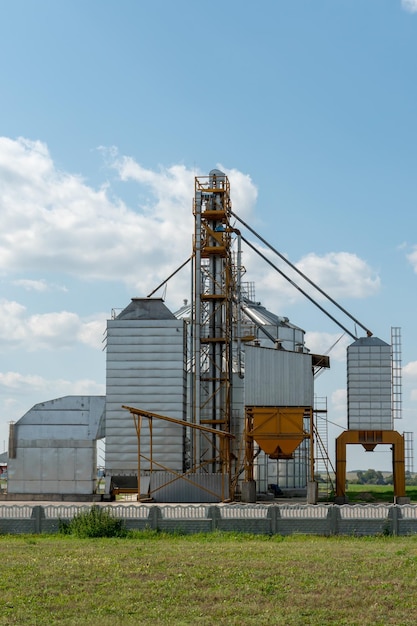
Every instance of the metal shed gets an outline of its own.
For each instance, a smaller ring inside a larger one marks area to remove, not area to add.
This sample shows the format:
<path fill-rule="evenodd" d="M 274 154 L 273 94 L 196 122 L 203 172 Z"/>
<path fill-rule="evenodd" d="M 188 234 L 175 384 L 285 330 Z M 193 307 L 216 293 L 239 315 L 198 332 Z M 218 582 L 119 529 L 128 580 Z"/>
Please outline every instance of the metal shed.
<path fill-rule="evenodd" d="M 94 494 L 96 485 L 96 440 L 104 435 L 104 415 L 105 398 L 101 396 L 67 396 L 34 405 L 17 423 L 10 425 L 8 460 L 8 496 L 18 495 L 36 497 L 40 495 L 54 499 L 60 496 L 77 496 Z"/>

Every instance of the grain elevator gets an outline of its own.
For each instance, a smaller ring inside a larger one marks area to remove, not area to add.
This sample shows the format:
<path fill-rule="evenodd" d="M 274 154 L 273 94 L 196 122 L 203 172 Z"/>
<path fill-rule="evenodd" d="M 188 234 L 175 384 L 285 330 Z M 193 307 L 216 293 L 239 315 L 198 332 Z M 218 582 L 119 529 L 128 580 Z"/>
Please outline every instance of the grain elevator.
<path fill-rule="evenodd" d="M 176 333 L 175 350 L 171 338 L 169 348 L 156 337 L 145 320 L 130 321 L 130 312 L 139 306 L 147 307 L 147 316 L 153 311 L 156 301 L 135 299 L 129 307 L 107 325 L 107 373 L 106 462 L 110 491 L 117 488 L 140 472 L 140 497 L 150 497 L 156 500 L 216 501 L 237 498 L 253 501 L 261 491 L 266 493 L 271 483 L 306 489 L 313 480 L 314 372 L 329 365 L 328 357 L 310 354 L 304 343 L 304 331 L 289 321 L 268 311 L 254 299 L 254 285 L 242 282 L 241 233 L 232 223 L 230 185 L 227 176 L 219 170 L 212 170 L 208 176 L 196 178 L 193 211 L 195 224 L 192 261 L 192 298 L 173 316 L 159 300 L 158 308 L 165 309 L 164 333 Z M 170 370 L 166 396 L 154 394 L 163 391 L 165 372 Z M 122 354 L 131 336 L 131 342 L 124 366 Z M 152 388 L 146 383 L 147 368 L 151 370 Z M 129 383 L 123 392 L 121 377 L 128 376 Z M 150 446 L 149 428 L 153 429 L 155 442 Z M 135 455 L 139 447 L 141 453 L 140 470 Z M 175 412 L 167 397 L 175 398 Z M 297 485 L 288 485 L 297 474 Z M 123 414 L 122 403 L 130 413 Z M 174 448 L 173 463 L 168 461 Z M 165 421 L 175 416 L 177 422 Z M 161 438 L 158 448 L 156 432 Z M 128 321 L 128 331 L 122 330 Z M 304 453 L 295 459 L 300 450 Z"/>
<path fill-rule="evenodd" d="M 9 497 L 87 497 L 96 493 L 96 442 L 105 437 L 105 492 L 102 498 L 109 500 L 120 494 L 133 494 L 139 500 L 162 502 L 214 502 L 236 500 L 251 502 L 277 493 L 306 495 L 308 503 L 316 503 L 315 454 L 319 438 L 314 377 L 330 366 L 329 356 L 311 353 L 305 342 L 305 332 L 286 317 L 271 312 L 256 299 L 254 283 L 243 281 L 246 271 L 242 261 L 242 244 L 246 244 L 313 303 L 313 298 L 290 278 L 243 235 L 237 224 L 256 235 L 269 250 L 291 266 L 293 276 L 295 272 L 367 332 L 365 337 L 356 337 L 319 304 L 315 304 L 355 340 L 347 349 L 347 429 L 336 440 L 336 497 L 345 500 L 346 444 L 358 443 L 371 452 L 380 443 L 393 446 L 394 491 L 398 499 L 405 496 L 404 459 L 404 437 L 393 429 L 393 347 L 377 338 L 233 213 L 228 176 L 215 168 L 206 176 L 196 177 L 193 202 L 194 230 L 190 268 L 191 297 L 177 311 L 171 311 L 161 297 L 134 297 L 125 307 L 112 313 L 106 328 L 106 397 L 66 397 L 37 405 L 10 428 L 9 461 Z"/>

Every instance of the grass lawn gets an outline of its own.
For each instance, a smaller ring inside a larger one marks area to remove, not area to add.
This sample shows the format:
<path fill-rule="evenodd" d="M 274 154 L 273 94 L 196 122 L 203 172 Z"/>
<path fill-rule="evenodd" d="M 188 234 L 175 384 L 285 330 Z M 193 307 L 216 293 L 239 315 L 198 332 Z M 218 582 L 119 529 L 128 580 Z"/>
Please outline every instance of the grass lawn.
<path fill-rule="evenodd" d="M 349 503 L 360 502 L 378 503 L 379 502 L 392 503 L 394 498 L 393 486 L 382 485 L 360 484 L 349 484 L 346 492 L 349 498 Z M 411 500 L 411 502 L 417 502 L 417 487 L 413 486 L 406 486 L 406 494 Z"/>
<path fill-rule="evenodd" d="M 0 625 L 35 625 L 68 624 L 87 625 L 172 624 L 198 624 L 210 626 L 220 624 L 328 625 L 415 625 L 417 612 L 417 536 L 408 537 L 336 538 L 295 536 L 258 537 L 228 534 L 173 536 L 149 532 L 122 539 L 78 539 L 72 536 L 1 536 Z"/>

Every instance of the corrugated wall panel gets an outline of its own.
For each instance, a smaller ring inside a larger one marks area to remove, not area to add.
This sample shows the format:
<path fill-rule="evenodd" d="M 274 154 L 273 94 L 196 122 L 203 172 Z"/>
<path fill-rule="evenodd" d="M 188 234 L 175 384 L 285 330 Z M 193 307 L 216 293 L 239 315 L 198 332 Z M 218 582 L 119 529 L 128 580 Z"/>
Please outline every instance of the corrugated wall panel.
<path fill-rule="evenodd" d="M 57 426 L 58 428 L 65 424 L 77 427 L 80 425 L 88 425 L 89 413 L 88 411 L 67 410 L 63 410 L 45 411 L 47 410 L 38 411 L 34 411 L 25 415 L 24 423 L 25 427 L 29 425 L 46 425 L 54 427 Z M 48 435 L 52 435 L 50 431 Z"/>
<path fill-rule="evenodd" d="M 88 425 L 70 424 L 66 423 L 62 424 L 56 424 L 56 422 L 52 424 L 31 424 L 25 425 L 24 431 L 20 425 L 16 430 L 18 438 L 23 437 L 27 440 L 43 439 L 46 441 L 50 440 L 50 445 L 55 445 L 55 438 L 59 435 L 60 440 L 83 439 L 87 440 L 91 439 L 90 433 L 90 429 Z"/>
<path fill-rule="evenodd" d="M 118 334 L 120 335 L 114 336 L 112 335 L 109 341 L 113 346 L 121 346 L 125 345 L 126 346 L 135 345 L 143 347 L 143 349 L 148 349 L 154 345 L 155 339 L 161 339 L 153 335 L 150 334 L 145 337 L 134 337 Z M 167 345 L 178 345 L 181 339 L 180 335 L 175 334 L 175 336 L 164 334 L 163 337 L 164 343 Z"/>
<path fill-rule="evenodd" d="M 15 425 L 16 457 L 9 459 L 8 472 L 8 491 L 12 494 L 48 494 L 53 493 L 80 494 L 93 493 L 96 476 L 96 446 L 95 439 L 99 423 L 102 417 L 105 405 L 105 398 L 98 396 L 67 396 L 35 405 Z"/>
<path fill-rule="evenodd" d="M 132 406 L 178 419 L 185 419 L 185 379 L 184 328 L 182 320 L 112 320 L 108 322 L 107 333 L 106 428 L 106 470 L 111 474 L 127 474 L 136 472 L 138 463 L 138 442 L 133 419 L 129 412 L 121 408 L 122 405 Z M 153 419 L 153 430 L 152 449 L 154 462 L 159 463 L 171 469 L 182 471 L 183 463 L 183 443 L 184 429 L 163 420 Z M 150 441 L 147 420 L 143 420 L 140 448 L 143 455 L 150 456 Z M 149 469 L 150 463 L 141 459 L 141 470 Z"/>
<path fill-rule="evenodd" d="M 147 390 L 147 393 L 156 394 L 160 393 L 162 387 L 165 389 L 167 394 L 174 393 L 172 394 L 177 394 L 178 390 L 178 383 L 182 379 L 170 380 L 170 382 L 165 385 L 160 381 L 155 381 L 156 384 L 146 384 L 146 380 L 140 380 L 136 385 L 134 379 L 124 379 L 123 381 L 125 389 L 129 391 L 136 391 L 139 389 Z M 120 386 L 120 378 L 119 379 L 115 379 L 106 387 L 111 393 L 117 395 L 117 392 Z"/>
<path fill-rule="evenodd" d="M 155 344 L 152 348 L 149 345 L 146 350 L 137 349 L 139 346 L 131 345 L 118 351 L 114 350 L 111 356 L 111 361 L 117 361 L 122 359 L 135 361 L 138 360 L 138 355 L 141 355 L 141 359 L 145 360 L 148 359 L 152 360 L 153 355 L 155 352 L 155 348 L 158 347 L 159 352 L 165 355 L 168 363 L 170 355 L 173 362 L 176 363 L 176 358 L 178 351 L 178 346 L 174 345 L 159 345 Z"/>
<path fill-rule="evenodd" d="M 113 355 L 109 361 L 109 366 L 119 367 L 116 364 L 120 362 L 123 369 L 142 370 L 147 370 L 155 366 L 155 359 L 154 361 L 155 354 L 158 354 L 159 359 L 158 366 L 158 371 L 163 370 L 170 370 L 174 371 L 178 366 L 178 361 L 173 358 L 173 355 L 166 355 L 163 350 L 158 350 L 158 346 L 155 346 L 155 352 L 146 354 L 143 359 L 138 358 L 138 355 L 128 354 L 125 355 L 121 354 Z"/>
<path fill-rule="evenodd" d="M 182 384 L 182 375 L 178 375 L 178 370 L 174 371 L 164 370 L 163 378 L 161 378 L 161 369 L 157 370 L 151 369 L 147 370 L 147 375 L 145 379 L 140 373 L 139 377 L 137 369 L 130 368 L 125 370 L 121 369 L 117 370 L 112 370 L 108 379 L 108 387 L 118 387 L 122 382 L 128 386 L 132 384 L 141 388 L 145 386 L 157 387 L 166 386 L 178 386 L 178 384 Z M 166 380 L 166 385 L 162 382 Z"/>
<path fill-rule="evenodd" d="M 309 407 L 313 406 L 314 394 L 312 364 L 312 356 L 307 354 L 258 347 L 246 346 L 245 351 L 245 405 L 250 406 L 304 406 Z"/>
<path fill-rule="evenodd" d="M 376 337 L 361 338 L 347 348 L 348 428 L 354 430 L 392 430 L 393 426 L 392 411 L 392 371 L 391 346 Z"/>
<path fill-rule="evenodd" d="M 217 502 L 223 498 L 227 493 L 228 475 L 223 476 L 220 474 L 188 474 L 186 479 L 176 479 L 174 475 L 167 472 L 152 472 L 150 480 L 150 484 L 152 496 L 155 502 L 186 502 L 190 503 L 211 502 Z"/>
<path fill-rule="evenodd" d="M 91 441 L 87 447 L 81 448 L 71 447 L 71 441 L 61 442 L 63 447 L 19 447 L 17 459 L 10 459 L 9 468 L 9 493 L 40 494 L 64 493 L 69 494 L 92 494 L 95 480 L 95 444 Z"/>

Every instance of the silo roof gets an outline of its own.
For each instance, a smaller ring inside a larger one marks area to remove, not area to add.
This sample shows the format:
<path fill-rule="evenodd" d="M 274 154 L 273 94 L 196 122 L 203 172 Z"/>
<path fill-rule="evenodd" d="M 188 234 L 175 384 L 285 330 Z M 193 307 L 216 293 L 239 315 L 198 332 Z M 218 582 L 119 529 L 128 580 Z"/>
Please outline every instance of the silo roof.
<path fill-rule="evenodd" d="M 247 310 L 251 317 L 247 316 L 247 322 L 252 323 L 254 317 L 257 323 L 262 326 L 282 326 L 305 332 L 300 327 L 296 326 L 290 322 L 288 317 L 279 316 L 266 309 L 260 302 L 256 302 L 246 298 L 242 298 L 242 306 L 243 315 L 244 317 Z M 178 318 L 191 317 L 192 308 L 191 303 L 186 302 L 174 315 Z"/>
<path fill-rule="evenodd" d="M 255 302 L 244 297 L 242 300 L 243 315 L 247 309 L 256 319 L 259 324 L 269 326 L 267 325 L 276 326 L 283 326 L 299 330 L 303 330 L 296 326 L 289 321 L 288 317 L 279 316 L 266 309 L 260 302 Z"/>
<path fill-rule="evenodd" d="M 372 337 L 365 336 L 367 337 L 361 337 L 359 338 L 349 346 L 382 346 L 386 346 L 390 345 L 378 337 L 370 336 Z"/>
<path fill-rule="evenodd" d="M 115 318 L 119 320 L 123 319 L 126 320 L 161 320 L 176 319 L 174 315 L 166 306 L 161 298 L 132 298 L 131 303 Z"/>

